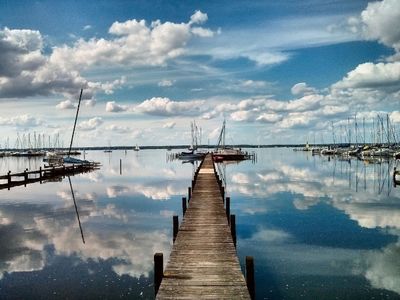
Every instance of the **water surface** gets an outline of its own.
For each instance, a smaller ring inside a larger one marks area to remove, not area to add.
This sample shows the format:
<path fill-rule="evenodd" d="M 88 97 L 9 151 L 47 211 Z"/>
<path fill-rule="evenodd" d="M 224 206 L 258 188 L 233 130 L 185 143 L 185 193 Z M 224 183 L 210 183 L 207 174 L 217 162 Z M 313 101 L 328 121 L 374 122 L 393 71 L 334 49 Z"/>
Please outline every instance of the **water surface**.
<path fill-rule="evenodd" d="M 393 162 L 366 162 L 331 159 L 289 149 L 257 149 L 257 162 L 246 161 L 239 164 L 219 165 L 226 179 L 227 192 L 231 197 L 231 210 L 236 216 L 238 237 L 237 249 L 242 265 L 247 254 L 255 258 L 257 299 L 400 299 L 400 188 L 394 188 L 391 181 Z M 115 151 L 109 154 L 99 151 L 89 152 L 85 157 L 102 163 L 102 170 L 70 177 L 86 243 L 82 239 L 68 178 L 58 182 L 38 183 L 0 191 L 0 299 L 41 298 L 124 298 L 153 299 L 153 253 L 163 252 L 166 260 L 172 248 L 172 214 L 181 215 L 181 197 L 186 195 L 194 168 L 192 164 L 179 161 L 168 161 L 166 150 L 142 150 L 138 152 Z M 43 163 L 38 159 L 16 158 L 0 158 L 0 173 L 38 168 Z"/>

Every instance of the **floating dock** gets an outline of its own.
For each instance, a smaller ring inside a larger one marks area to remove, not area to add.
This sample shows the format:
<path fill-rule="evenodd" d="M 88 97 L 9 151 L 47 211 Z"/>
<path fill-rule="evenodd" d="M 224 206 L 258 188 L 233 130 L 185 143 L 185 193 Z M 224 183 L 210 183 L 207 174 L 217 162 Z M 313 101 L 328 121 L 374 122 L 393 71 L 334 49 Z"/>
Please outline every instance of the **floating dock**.
<path fill-rule="evenodd" d="M 156 299 L 254 299 L 254 270 L 252 258 L 246 256 L 246 268 L 251 268 L 246 271 L 246 280 L 242 273 L 236 250 L 236 240 L 235 217 L 230 215 L 230 198 L 225 199 L 224 189 L 215 168 L 211 154 L 207 154 L 196 172 L 188 193 L 188 204 L 185 197 L 182 202 L 184 217 L 182 223 L 179 228 L 178 217 L 174 215 L 174 244 L 165 270 L 163 270 L 163 260 L 161 252 L 154 255 L 155 266 L 155 287 Z M 223 206 L 226 201 L 226 208 Z"/>

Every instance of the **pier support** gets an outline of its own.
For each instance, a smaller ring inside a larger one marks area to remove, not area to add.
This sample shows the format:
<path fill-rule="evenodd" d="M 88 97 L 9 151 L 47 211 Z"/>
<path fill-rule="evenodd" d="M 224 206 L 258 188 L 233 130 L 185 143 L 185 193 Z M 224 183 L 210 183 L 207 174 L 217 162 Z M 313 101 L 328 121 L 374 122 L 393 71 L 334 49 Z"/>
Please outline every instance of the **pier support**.
<path fill-rule="evenodd" d="M 246 256 L 246 282 L 250 295 L 251 299 L 254 300 L 255 298 L 255 287 L 254 268 L 254 260 L 252 256 Z"/>
<path fill-rule="evenodd" d="M 190 201 L 191 197 L 192 191 L 191 187 L 188 187 L 188 201 Z"/>
<path fill-rule="evenodd" d="M 235 248 L 236 248 L 237 241 L 236 236 L 236 219 L 234 214 L 233 214 L 231 215 L 230 216 L 230 223 L 231 233 L 233 241 Z"/>
<path fill-rule="evenodd" d="M 155 253 L 154 256 L 154 287 L 155 295 L 157 295 L 163 276 L 163 253 Z"/>
<path fill-rule="evenodd" d="M 178 216 L 173 216 L 173 242 L 175 242 L 178 232 L 179 228 L 179 221 Z"/>
<path fill-rule="evenodd" d="M 229 223 L 230 219 L 230 197 L 226 197 L 226 215 Z"/>
<path fill-rule="evenodd" d="M 182 197 L 182 206 L 183 216 L 185 215 L 187 208 L 187 204 L 186 197 Z"/>

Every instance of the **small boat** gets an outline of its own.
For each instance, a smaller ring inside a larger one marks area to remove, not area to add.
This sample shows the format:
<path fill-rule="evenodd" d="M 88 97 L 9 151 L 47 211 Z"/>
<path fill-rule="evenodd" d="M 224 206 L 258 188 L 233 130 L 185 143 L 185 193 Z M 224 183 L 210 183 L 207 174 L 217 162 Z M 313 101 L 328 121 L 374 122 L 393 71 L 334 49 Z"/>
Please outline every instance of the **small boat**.
<path fill-rule="evenodd" d="M 244 152 L 240 149 L 242 148 L 236 149 L 232 147 L 227 147 L 225 144 L 225 130 L 226 121 L 224 120 L 222 128 L 219 137 L 217 145 L 217 149 L 213 152 L 213 158 L 215 162 L 216 157 L 219 161 L 230 160 L 244 160 L 249 159 L 249 154 L 246 152 Z"/>
<path fill-rule="evenodd" d="M 136 143 L 136 145 L 133 150 L 135 151 L 139 151 L 140 149 L 140 148 Z"/>

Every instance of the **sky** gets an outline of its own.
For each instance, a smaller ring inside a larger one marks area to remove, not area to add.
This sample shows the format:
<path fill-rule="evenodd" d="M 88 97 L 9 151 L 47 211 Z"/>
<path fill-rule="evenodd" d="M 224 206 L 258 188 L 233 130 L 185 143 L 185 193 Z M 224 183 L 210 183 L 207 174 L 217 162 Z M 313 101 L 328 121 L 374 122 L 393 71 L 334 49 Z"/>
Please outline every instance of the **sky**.
<path fill-rule="evenodd" d="M 367 1 L 360 0 L 208 1 L 102 1 L 0 0 L 0 148 L 15 146 L 17 139 L 39 143 L 39 137 L 52 145 L 58 140 L 67 145 L 71 135 L 80 89 L 84 89 L 74 146 L 164 145 L 191 144 L 190 123 L 195 120 L 202 132 L 201 143 L 216 143 L 222 123 L 226 118 L 227 144 L 286 144 L 316 142 L 346 141 L 348 127 L 363 126 L 366 140 L 373 136 L 372 131 L 378 115 L 390 118 L 393 128 L 400 125 L 400 4 L 399 0 Z M 357 138 L 365 139 L 359 130 Z"/>

